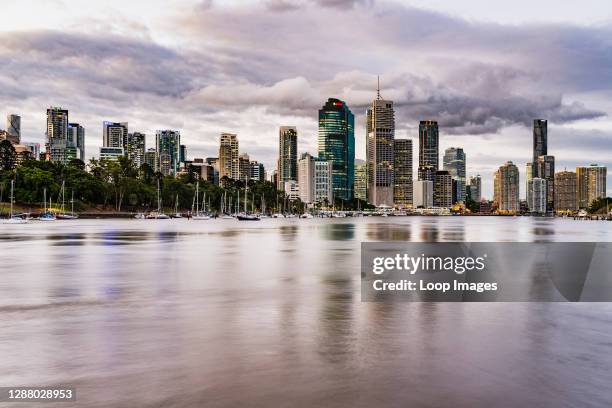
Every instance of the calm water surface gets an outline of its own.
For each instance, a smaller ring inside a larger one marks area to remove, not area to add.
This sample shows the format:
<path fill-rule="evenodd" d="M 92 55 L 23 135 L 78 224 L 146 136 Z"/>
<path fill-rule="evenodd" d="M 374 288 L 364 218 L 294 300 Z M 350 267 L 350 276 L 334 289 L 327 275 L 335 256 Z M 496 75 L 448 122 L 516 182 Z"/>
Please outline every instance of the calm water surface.
<path fill-rule="evenodd" d="M 486 217 L 391 217 L 325 220 L 263 220 L 255 224 L 230 220 L 190 221 L 87 220 L 0 226 L 0 386 L 71 384 L 77 387 L 77 402 L 53 405 L 64 407 L 379 407 L 611 407 L 612 399 L 612 304 L 560 304 L 492 303 L 486 304 L 434 303 L 369 304 L 360 302 L 360 242 L 365 241 L 612 241 L 612 222 Z"/>

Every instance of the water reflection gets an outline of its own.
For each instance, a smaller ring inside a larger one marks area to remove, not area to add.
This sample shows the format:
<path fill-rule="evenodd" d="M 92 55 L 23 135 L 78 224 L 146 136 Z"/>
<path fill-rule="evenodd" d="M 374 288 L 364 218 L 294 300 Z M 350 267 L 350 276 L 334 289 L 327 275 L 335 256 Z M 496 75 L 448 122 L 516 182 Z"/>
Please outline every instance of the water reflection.
<path fill-rule="evenodd" d="M 509 406 L 603 406 L 612 364 L 612 306 L 607 304 L 508 304 L 364 303 L 360 301 L 360 241 L 515 241 L 554 240 L 611 241 L 612 224 L 494 217 L 370 217 L 362 219 L 316 220 L 265 220 L 250 225 L 231 220 L 149 222 L 94 220 L 0 229 L 0 250 L 7 255 L 0 266 L 0 384 L 77 384 L 79 391 L 78 407 L 133 406 L 221 407 L 226 406 L 446 406 L 451 400 L 454 407 L 495 406 L 501 401 Z"/>

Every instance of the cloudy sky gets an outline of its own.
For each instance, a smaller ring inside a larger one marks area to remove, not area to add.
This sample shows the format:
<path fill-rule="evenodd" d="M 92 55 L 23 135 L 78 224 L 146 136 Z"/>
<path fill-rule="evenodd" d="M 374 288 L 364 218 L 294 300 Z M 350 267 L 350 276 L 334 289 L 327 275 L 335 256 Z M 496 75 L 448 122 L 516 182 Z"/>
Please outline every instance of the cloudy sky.
<path fill-rule="evenodd" d="M 531 123 L 534 117 L 549 119 L 549 154 L 555 155 L 558 170 L 596 162 L 612 168 L 612 8 L 606 0 L 583 0 L 579 2 L 519 0 L 503 5 L 482 0 L 394 1 L 372 0 L 276 0 L 258 1 L 218 0 L 110 0 L 93 2 L 78 0 L 3 0 L 0 30 L 0 115 L 22 114 L 23 141 L 44 142 L 45 108 L 52 105 L 70 109 L 70 120 L 86 126 L 88 157 L 96 155 L 102 142 L 102 120 L 129 121 L 130 130 L 147 132 L 149 146 L 153 146 L 155 129 L 180 129 L 190 157 L 217 156 L 218 134 L 225 130 L 239 134 L 240 149 L 273 170 L 277 151 L 277 134 L 279 125 L 296 125 L 299 133 L 299 150 L 316 153 L 317 110 L 329 96 L 346 100 L 356 117 L 357 158 L 365 157 L 364 110 L 375 95 L 376 75 L 381 75 L 381 95 L 396 102 L 396 137 L 409 137 L 417 141 L 418 120 L 434 119 L 439 121 L 442 147 L 462 146 L 468 155 L 468 174 L 482 174 L 485 195 L 491 196 L 493 171 L 508 159 L 518 164 L 523 177 L 525 164 L 531 158 Z"/>

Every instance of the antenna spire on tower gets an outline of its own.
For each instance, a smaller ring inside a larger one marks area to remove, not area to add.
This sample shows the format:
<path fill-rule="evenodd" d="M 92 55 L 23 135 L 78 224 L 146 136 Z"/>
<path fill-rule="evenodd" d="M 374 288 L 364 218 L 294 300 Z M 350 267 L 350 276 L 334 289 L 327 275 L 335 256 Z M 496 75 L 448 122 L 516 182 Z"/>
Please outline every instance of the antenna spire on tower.
<path fill-rule="evenodd" d="M 380 93 L 380 77 L 381 76 L 377 75 L 377 100 L 378 100 L 382 99 Z"/>

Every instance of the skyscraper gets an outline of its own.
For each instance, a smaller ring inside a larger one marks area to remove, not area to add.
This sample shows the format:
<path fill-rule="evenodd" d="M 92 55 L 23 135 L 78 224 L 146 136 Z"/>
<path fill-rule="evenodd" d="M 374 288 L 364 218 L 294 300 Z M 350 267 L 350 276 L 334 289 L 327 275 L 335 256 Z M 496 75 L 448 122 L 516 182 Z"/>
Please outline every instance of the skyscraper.
<path fill-rule="evenodd" d="M 21 140 L 21 134 L 20 130 L 21 120 L 20 116 L 15 114 L 8 114 L 7 117 L 7 121 L 6 130 L 8 134 L 9 138 L 8 139 L 11 143 L 15 144 L 19 144 Z"/>
<path fill-rule="evenodd" d="M 452 177 L 448 171 L 444 170 L 438 170 L 435 175 L 434 185 L 433 202 L 434 207 L 445 208 L 451 208 L 453 204 L 452 200 L 453 196 L 453 181 Z"/>
<path fill-rule="evenodd" d="M 132 160 L 137 167 L 140 167 L 145 161 L 146 135 L 137 131 L 132 133 L 128 133 L 127 137 L 126 150 L 126 154 L 128 158 Z"/>
<path fill-rule="evenodd" d="M 517 167 L 510 161 L 508 161 L 497 170 L 494 175 L 494 203 L 497 207 L 499 212 L 508 213 L 517 213 L 520 209 L 519 200 L 519 194 L 520 190 L 519 185 L 519 172 Z"/>
<path fill-rule="evenodd" d="M 354 167 L 355 168 L 354 193 L 354 198 L 367 202 L 367 166 L 366 162 L 362 160 L 356 159 Z"/>
<path fill-rule="evenodd" d="M 46 147 L 47 157 L 49 161 L 66 163 L 67 156 L 66 152 L 68 135 L 68 110 L 65 110 L 60 107 L 51 107 L 47 109 L 47 129 L 46 133 L 47 139 Z"/>
<path fill-rule="evenodd" d="M 259 182 L 265 181 L 265 169 L 263 163 L 260 163 L 256 161 L 251 161 L 250 164 L 250 179 L 252 179 L 256 181 L 261 181 Z"/>
<path fill-rule="evenodd" d="M 158 130 L 156 133 L 156 150 L 158 155 L 159 165 L 159 171 L 164 175 L 170 175 L 175 176 L 179 168 L 179 156 L 180 136 L 180 132 L 176 130 Z"/>
<path fill-rule="evenodd" d="M 466 156 L 462 148 L 449 147 L 451 148 L 446 149 L 443 159 L 443 169 L 449 172 L 451 176 L 456 182 L 456 190 L 454 193 L 457 202 L 464 203 L 465 201 L 466 179 Z"/>
<path fill-rule="evenodd" d="M 324 160 L 319 158 L 315 158 L 314 163 L 314 201 L 319 204 L 324 205 L 333 205 L 333 166 L 331 161 Z"/>
<path fill-rule="evenodd" d="M 116 123 L 118 122 L 103 121 L 103 147 L 119 147 L 124 148 L 124 153 L 127 147 L 128 129 L 128 123 L 124 122 Z"/>
<path fill-rule="evenodd" d="M 298 178 L 299 196 L 301 201 L 307 204 L 314 203 L 314 172 L 315 162 L 313 157 L 308 153 L 303 153 L 298 161 Z"/>
<path fill-rule="evenodd" d="M 532 173 L 533 177 L 537 177 L 537 168 L 534 163 L 537 163 L 539 157 L 547 155 L 547 120 L 541 119 L 535 119 L 533 122 L 533 161 L 534 165 L 532 168 Z"/>
<path fill-rule="evenodd" d="M 145 163 L 155 172 L 159 171 L 159 162 L 157 150 L 154 148 L 150 148 L 145 152 L 144 159 L 144 163 Z"/>
<path fill-rule="evenodd" d="M 547 190 L 546 199 L 546 211 L 550 213 L 554 211 L 554 184 L 555 164 L 555 160 L 554 156 L 544 155 L 538 157 L 537 164 L 536 162 L 537 169 L 536 173 L 538 177 L 544 179 L 546 182 L 546 192 Z"/>
<path fill-rule="evenodd" d="M 292 180 L 297 181 L 297 129 L 293 126 L 281 126 L 279 130 L 279 149 L 278 168 L 279 182 L 278 189 L 282 190 L 286 181 Z"/>
<path fill-rule="evenodd" d="M 77 158 L 85 162 L 85 131 L 84 127 L 77 123 L 68 123 L 68 141 L 67 146 L 75 149 Z"/>
<path fill-rule="evenodd" d="M 250 158 L 248 154 L 244 153 L 239 155 L 238 159 L 239 177 L 238 179 L 244 182 L 245 183 L 247 183 L 250 177 Z"/>
<path fill-rule="evenodd" d="M 332 162 L 333 197 L 345 200 L 352 199 L 354 191 L 354 171 L 355 149 L 354 126 L 354 116 L 348 107 L 343 101 L 334 98 L 330 98 L 319 111 L 318 149 L 320 158 Z"/>
<path fill-rule="evenodd" d="M 481 183 L 482 185 L 481 176 L 477 175 L 475 176 L 470 177 L 469 182 L 470 192 L 470 196 L 471 200 L 477 203 L 481 202 L 482 196 L 482 192 Z"/>
<path fill-rule="evenodd" d="M 427 180 L 418 180 L 413 183 L 413 204 L 414 208 L 432 208 L 434 204 L 433 200 L 434 188 L 434 182 Z"/>
<path fill-rule="evenodd" d="M 239 144 L 236 134 L 222 133 L 220 138 L 219 159 L 219 178 L 227 177 L 235 180 L 239 180 L 239 164 L 238 160 L 239 152 Z"/>
<path fill-rule="evenodd" d="M 435 178 L 435 173 L 439 168 L 439 138 L 438 125 L 436 121 L 426 120 L 419 123 L 419 156 L 418 179 L 421 180 L 428 180 L 433 182 Z"/>
<path fill-rule="evenodd" d="M 577 177 L 575 172 L 563 171 L 555 174 L 555 211 L 560 212 L 573 212 L 578 210 L 577 203 L 578 205 L 577 194 Z"/>
<path fill-rule="evenodd" d="M 366 151 L 368 175 L 368 185 L 367 189 L 368 197 L 368 201 L 372 204 L 378 206 L 382 205 L 393 206 L 394 194 L 394 183 L 393 179 L 394 175 L 394 135 L 395 127 L 393 102 L 381 98 L 380 91 L 378 88 L 376 98 L 372 102 L 366 113 Z"/>
<path fill-rule="evenodd" d="M 408 139 L 394 139 L 394 204 L 402 208 L 411 208 L 413 204 L 413 151 L 412 140 Z"/>
<path fill-rule="evenodd" d="M 527 205 L 531 213 L 542 214 L 547 213 L 547 182 L 545 179 L 537 177 L 532 177 L 529 181 L 527 185 Z"/>
<path fill-rule="evenodd" d="M 606 197 L 606 187 L 607 167 L 594 164 L 588 166 L 580 167 L 576 167 L 578 206 L 581 209 L 585 209 L 589 207 L 595 199 Z"/>

